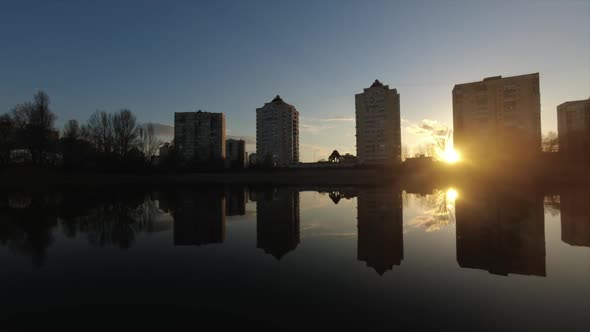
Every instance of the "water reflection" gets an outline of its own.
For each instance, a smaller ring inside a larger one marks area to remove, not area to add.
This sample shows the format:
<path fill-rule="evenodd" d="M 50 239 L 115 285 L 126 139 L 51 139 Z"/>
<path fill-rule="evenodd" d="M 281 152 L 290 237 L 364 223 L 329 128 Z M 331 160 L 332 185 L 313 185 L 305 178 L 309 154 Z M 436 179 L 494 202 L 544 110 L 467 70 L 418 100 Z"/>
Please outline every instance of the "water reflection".
<path fill-rule="evenodd" d="M 525 193 L 517 194 L 505 191 L 485 190 L 466 190 L 456 202 L 456 239 L 457 261 L 461 267 L 488 270 L 491 274 L 506 275 L 511 273 L 542 276 L 546 276 L 545 255 L 545 242 L 543 196 L 535 193 Z"/>
<path fill-rule="evenodd" d="M 561 213 L 561 235 L 562 241 L 574 246 L 581 246 L 590 247 L 590 190 L 584 190 L 576 189 L 561 193 L 559 202 Z"/>
<path fill-rule="evenodd" d="M 288 189 L 278 189 L 274 188 L 257 193 L 256 210 L 257 208 L 257 224 L 256 228 L 257 236 L 257 248 L 263 249 L 267 253 L 279 260 L 285 255 L 296 248 L 300 242 L 300 218 L 299 193 Z"/>
<path fill-rule="evenodd" d="M 248 191 L 243 186 L 239 185 L 227 185 L 225 189 L 226 207 L 226 216 L 231 216 L 244 215 L 246 212 L 246 204 L 248 200 Z"/>
<path fill-rule="evenodd" d="M 424 213 L 412 219 L 408 224 L 411 226 L 424 228 L 427 232 L 436 231 L 446 226 L 453 224 L 455 220 L 455 201 L 458 196 L 458 191 L 454 188 L 449 188 L 446 190 L 435 190 L 431 193 L 425 194 L 412 194 L 404 193 L 404 205 L 409 205 L 410 195 L 414 203 L 420 205 L 424 211 Z"/>
<path fill-rule="evenodd" d="M 196 190 L 183 190 L 171 194 L 173 198 L 172 211 L 172 215 L 174 219 L 174 246 L 195 245 L 203 245 L 215 243 L 222 243 L 225 238 L 225 199 L 221 190 L 210 189 L 206 191 Z"/>
<path fill-rule="evenodd" d="M 148 192 L 103 193 L 67 192 L 61 193 L 46 193 L 34 192 L 6 193 L 0 194 L 0 242 L 17 254 L 31 257 L 34 265 L 39 266 L 43 265 L 47 258 L 47 249 L 55 240 L 57 230 L 67 238 L 75 238 L 81 235 L 85 236 L 91 245 L 100 247 L 114 246 L 125 250 L 131 246 L 140 232 L 155 232 L 168 229 L 170 224 L 159 222 L 160 211 Z"/>
<path fill-rule="evenodd" d="M 35 266 L 41 266 L 48 260 L 48 248 L 63 239 L 85 239 L 91 246 L 102 247 L 110 246 L 125 250 L 133 246 L 142 233 L 169 232 L 175 246 L 195 246 L 224 243 L 226 236 L 226 218 L 241 216 L 246 219 L 253 215 L 245 215 L 247 204 L 254 204 L 256 211 L 255 229 L 256 247 L 279 260 L 300 246 L 300 190 L 311 190 L 325 192 L 315 200 L 323 200 L 329 214 L 335 214 L 356 203 L 356 229 L 331 229 L 331 234 L 357 234 L 356 259 L 381 275 L 404 261 L 404 207 L 417 211 L 406 224 L 412 227 L 419 226 L 428 232 L 455 225 L 456 262 L 460 267 L 484 270 L 490 273 L 505 276 L 511 274 L 547 276 L 544 211 L 554 216 L 561 214 L 561 240 L 572 246 L 590 247 L 590 189 L 565 190 L 554 192 L 503 190 L 489 187 L 451 188 L 429 191 L 419 187 L 420 194 L 409 193 L 396 186 L 353 188 L 251 188 L 238 185 L 227 185 L 202 188 L 168 188 L 164 190 L 65 191 L 57 193 L 30 192 L 0 193 L 0 243 L 15 254 L 30 257 Z M 346 217 L 354 218 L 355 210 L 346 210 Z"/>
<path fill-rule="evenodd" d="M 387 271 L 392 269 L 394 265 L 400 265 L 404 257 L 403 242 L 403 219 L 401 193 L 398 188 L 390 187 L 374 188 L 360 190 L 358 194 L 358 260 L 365 261 L 368 267 L 372 267 L 381 275 Z"/>

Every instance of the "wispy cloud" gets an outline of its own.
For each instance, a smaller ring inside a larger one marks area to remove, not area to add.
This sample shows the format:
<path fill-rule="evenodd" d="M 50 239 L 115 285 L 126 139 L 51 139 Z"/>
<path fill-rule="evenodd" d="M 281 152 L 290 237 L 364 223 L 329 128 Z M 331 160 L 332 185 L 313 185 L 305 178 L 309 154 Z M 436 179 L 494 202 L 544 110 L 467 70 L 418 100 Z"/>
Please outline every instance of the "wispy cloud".
<path fill-rule="evenodd" d="M 320 124 L 321 125 L 311 124 L 301 124 L 300 127 L 300 131 L 305 133 L 316 134 L 321 132 L 322 131 L 333 128 L 332 127 L 332 126 Z"/>
<path fill-rule="evenodd" d="M 317 119 L 320 121 L 331 122 L 341 122 L 339 121 L 347 122 L 351 122 L 355 120 L 355 118 L 350 116 L 334 116 L 330 117 Z"/>
<path fill-rule="evenodd" d="M 449 127 L 434 120 L 427 119 L 423 119 L 420 123 L 413 123 L 408 120 L 404 120 L 406 126 L 405 129 L 408 132 L 414 135 L 419 136 L 423 138 L 429 138 L 446 137 L 452 131 Z"/>

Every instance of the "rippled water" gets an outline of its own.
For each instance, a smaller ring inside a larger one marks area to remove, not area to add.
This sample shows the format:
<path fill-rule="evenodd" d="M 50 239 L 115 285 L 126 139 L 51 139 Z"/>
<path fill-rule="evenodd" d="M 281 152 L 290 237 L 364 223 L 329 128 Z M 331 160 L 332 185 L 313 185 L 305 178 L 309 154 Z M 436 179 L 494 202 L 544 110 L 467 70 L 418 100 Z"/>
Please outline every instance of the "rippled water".
<path fill-rule="evenodd" d="M 214 186 L 197 188 L 164 188 L 129 191 L 122 188 L 106 190 L 0 193 L 0 284 L 2 295 L 0 319 L 5 327 L 19 329 L 38 325 L 82 328 L 155 327 L 162 329 L 177 327 L 201 328 L 211 323 L 218 327 L 244 324 L 285 329 L 317 327 L 465 327 L 481 329 L 586 329 L 590 322 L 590 189 L 547 192 L 453 187 L 413 194 L 394 187 L 367 187 L 319 188 Z"/>

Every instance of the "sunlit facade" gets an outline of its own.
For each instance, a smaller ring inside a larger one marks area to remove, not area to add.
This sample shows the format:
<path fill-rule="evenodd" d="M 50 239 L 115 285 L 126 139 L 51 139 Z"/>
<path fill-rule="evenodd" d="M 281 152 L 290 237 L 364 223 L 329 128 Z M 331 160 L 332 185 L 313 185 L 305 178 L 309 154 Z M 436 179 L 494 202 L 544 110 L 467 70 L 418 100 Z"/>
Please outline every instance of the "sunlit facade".
<path fill-rule="evenodd" d="M 400 96 L 396 89 L 389 89 L 389 85 L 383 85 L 380 81 L 375 80 L 371 87 L 364 89 L 363 93 L 355 94 L 356 124 L 356 145 L 358 160 L 360 164 L 389 164 L 401 162 L 401 140 L 400 117 Z"/>
<path fill-rule="evenodd" d="M 541 132 L 540 109 L 539 73 L 530 74 L 503 78 L 499 76 L 485 78 L 483 81 L 455 85 L 453 92 L 453 108 L 454 146 L 461 154 L 463 159 L 474 160 L 482 160 L 499 159 L 504 160 L 527 159 L 541 152 Z"/>

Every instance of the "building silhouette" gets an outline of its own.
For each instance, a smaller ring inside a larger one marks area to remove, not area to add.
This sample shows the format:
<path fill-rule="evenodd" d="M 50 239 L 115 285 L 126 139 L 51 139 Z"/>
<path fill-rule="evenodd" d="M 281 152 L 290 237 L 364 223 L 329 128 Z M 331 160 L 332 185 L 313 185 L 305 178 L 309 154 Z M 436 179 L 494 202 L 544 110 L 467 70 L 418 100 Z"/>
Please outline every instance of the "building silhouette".
<path fill-rule="evenodd" d="M 590 190 L 566 190 L 560 194 L 561 229 L 561 237 L 563 242 L 575 246 L 581 246 L 590 247 Z"/>
<path fill-rule="evenodd" d="M 191 245 L 202 245 L 214 243 L 222 243 L 225 238 L 225 200 L 222 191 L 212 190 L 200 192 L 190 191 L 179 191 L 174 194 L 173 202 L 172 215 L 174 219 L 174 246 Z"/>
<path fill-rule="evenodd" d="M 258 164 L 264 165 L 283 166 L 299 162 L 299 113 L 294 106 L 286 103 L 277 95 L 271 102 L 263 104 L 264 106 L 256 110 L 256 154 Z"/>
<path fill-rule="evenodd" d="M 257 193 L 256 207 L 257 209 L 257 248 L 263 249 L 268 254 L 270 254 L 279 260 L 286 254 L 296 248 L 300 241 L 300 234 L 299 193 L 284 189 L 271 189 L 266 191 Z"/>
<path fill-rule="evenodd" d="M 590 99 L 585 100 L 571 101 L 563 103 L 557 106 L 559 149 L 565 156 L 579 158 L 585 157 L 590 159 Z"/>
<path fill-rule="evenodd" d="M 245 145 L 245 141 L 237 139 L 226 139 L 226 162 L 227 166 L 231 167 L 240 168 L 244 168 L 247 166 L 248 160 Z"/>
<path fill-rule="evenodd" d="M 530 74 L 503 78 L 499 76 L 485 78 L 483 81 L 454 85 L 453 94 L 454 148 L 460 151 L 463 159 L 474 161 L 493 160 L 529 160 L 541 151 L 540 95 L 539 88 L 539 73 Z"/>
<path fill-rule="evenodd" d="M 462 191 L 461 196 L 455 203 L 456 227 L 456 247 L 458 263 L 460 267 L 486 270 L 493 274 L 501 275 L 516 274 L 527 275 L 546 276 L 544 218 L 543 197 L 533 193 L 529 194 L 517 195 L 504 192 L 484 191 Z"/>
<path fill-rule="evenodd" d="M 381 188 L 368 188 L 360 189 L 357 199 L 358 209 L 358 240 L 357 257 L 359 261 L 364 261 L 368 267 L 374 268 L 377 273 L 381 275 L 387 271 L 392 269 L 394 265 L 400 266 L 404 256 L 403 239 L 403 212 L 401 194 L 400 188 L 390 187 L 383 187 Z"/>
<path fill-rule="evenodd" d="M 356 142 L 358 162 L 362 164 L 377 164 L 400 163 L 401 159 L 400 105 L 400 96 L 396 89 L 389 89 L 389 85 L 383 85 L 380 81 L 376 80 L 370 87 L 365 89 L 362 93 L 355 95 L 356 123 Z"/>
<path fill-rule="evenodd" d="M 194 162 L 199 163 L 217 161 L 223 161 L 225 157 L 225 117 L 223 113 L 214 113 L 198 111 L 199 112 L 175 112 L 174 142 L 176 155 L 180 162 L 187 163 Z"/>

